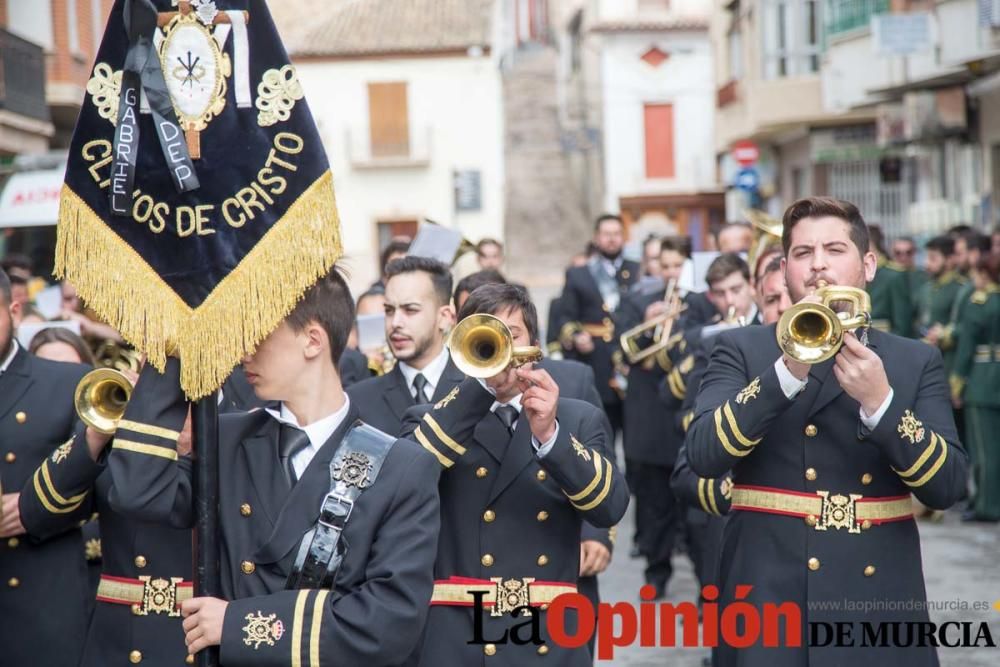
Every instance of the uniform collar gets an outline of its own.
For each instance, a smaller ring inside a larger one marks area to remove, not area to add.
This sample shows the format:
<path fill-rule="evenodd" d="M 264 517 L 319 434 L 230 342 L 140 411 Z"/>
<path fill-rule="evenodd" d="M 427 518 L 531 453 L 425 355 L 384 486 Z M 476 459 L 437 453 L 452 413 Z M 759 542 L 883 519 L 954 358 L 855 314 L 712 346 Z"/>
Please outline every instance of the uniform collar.
<path fill-rule="evenodd" d="M 280 411 L 268 407 L 266 411 L 280 423 L 285 423 L 305 431 L 310 440 L 310 447 L 315 454 L 337 430 L 346 418 L 350 409 L 350 397 L 344 392 L 345 401 L 343 406 L 333 413 L 311 424 L 303 426 L 298 423 L 296 418 L 284 404 L 280 403 Z"/>
<path fill-rule="evenodd" d="M 408 390 L 413 387 L 413 380 L 418 373 L 423 375 L 427 381 L 429 389 L 427 393 L 430 397 L 439 384 L 442 375 L 447 366 L 449 359 L 449 352 L 447 346 L 443 346 L 441 352 L 430 362 L 422 369 L 417 369 L 404 362 L 400 361 L 398 365 L 403 376 Z"/>

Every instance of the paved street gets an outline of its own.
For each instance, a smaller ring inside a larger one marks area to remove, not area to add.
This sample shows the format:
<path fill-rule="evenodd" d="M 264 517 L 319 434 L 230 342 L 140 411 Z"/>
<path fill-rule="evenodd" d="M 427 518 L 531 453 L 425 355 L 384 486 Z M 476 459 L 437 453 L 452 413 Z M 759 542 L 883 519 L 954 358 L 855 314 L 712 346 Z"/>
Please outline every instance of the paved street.
<path fill-rule="evenodd" d="M 941 523 L 920 523 L 924 568 L 929 600 L 944 602 L 967 601 L 987 601 L 991 605 L 1000 599 L 1000 567 L 996 561 L 1000 550 L 1000 528 L 982 524 L 961 524 L 957 510 L 947 514 Z M 630 559 L 628 555 L 633 523 L 632 507 L 620 526 L 618 534 L 618 547 L 611 567 L 600 579 L 602 597 L 607 602 L 638 602 L 638 591 L 642 583 L 642 561 Z M 634 667 L 700 667 L 702 658 L 708 655 L 708 650 L 673 648 L 640 648 L 636 646 L 616 650 L 614 660 L 598 664 Z M 942 667 L 993 667 L 1000 663 L 1000 649 L 955 649 L 943 648 L 938 651 Z M 674 556 L 675 575 L 670 585 L 669 601 L 675 603 L 695 599 L 696 585 L 690 563 L 685 556 Z M 994 610 L 983 612 L 944 610 L 930 613 L 933 621 L 989 621 L 994 641 L 1000 643 L 1000 612 Z"/>

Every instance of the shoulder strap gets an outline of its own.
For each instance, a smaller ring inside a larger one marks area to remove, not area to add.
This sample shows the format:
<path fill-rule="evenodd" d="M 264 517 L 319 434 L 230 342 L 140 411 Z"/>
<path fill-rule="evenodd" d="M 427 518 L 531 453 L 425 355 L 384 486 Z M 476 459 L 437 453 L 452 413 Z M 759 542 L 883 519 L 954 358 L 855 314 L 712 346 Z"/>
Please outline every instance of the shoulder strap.
<path fill-rule="evenodd" d="M 397 439 L 358 420 L 348 431 L 330 465 L 331 488 L 324 498 L 316 525 L 303 536 L 293 568 L 286 582 L 286 589 L 331 588 L 347 550 L 341 538 L 358 497 L 375 483 L 384 461 Z"/>

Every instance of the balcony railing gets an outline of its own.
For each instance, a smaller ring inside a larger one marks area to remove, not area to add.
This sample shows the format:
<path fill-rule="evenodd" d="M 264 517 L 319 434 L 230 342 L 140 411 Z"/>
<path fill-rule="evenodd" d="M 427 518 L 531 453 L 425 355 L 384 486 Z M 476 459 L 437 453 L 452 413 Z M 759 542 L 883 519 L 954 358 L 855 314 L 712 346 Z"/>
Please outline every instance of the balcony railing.
<path fill-rule="evenodd" d="M 826 0 L 826 32 L 827 36 L 838 34 L 869 25 L 871 17 L 878 14 L 887 13 L 890 9 L 890 0 Z"/>
<path fill-rule="evenodd" d="M 394 143 L 376 143 L 367 128 L 354 126 L 345 129 L 345 141 L 348 160 L 355 169 L 406 168 L 427 166 L 430 162 L 432 151 L 432 128 L 428 126 L 410 128 L 405 139 Z"/>
<path fill-rule="evenodd" d="M 43 48 L 0 28 L 0 109 L 19 114 L 40 121 L 48 122 L 50 118 L 45 95 L 45 62 Z"/>

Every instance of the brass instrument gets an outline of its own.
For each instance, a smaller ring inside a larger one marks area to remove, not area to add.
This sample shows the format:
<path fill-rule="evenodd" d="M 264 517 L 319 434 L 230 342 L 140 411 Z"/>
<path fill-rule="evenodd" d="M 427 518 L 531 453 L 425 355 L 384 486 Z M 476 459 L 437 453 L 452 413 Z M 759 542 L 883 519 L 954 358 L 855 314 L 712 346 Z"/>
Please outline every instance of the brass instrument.
<path fill-rule="evenodd" d="M 870 325 L 871 302 L 868 293 L 862 289 L 845 286 L 827 286 L 824 282 L 814 294 L 822 299 L 822 303 L 807 302 L 795 304 L 784 313 L 778 323 L 776 333 L 779 346 L 790 357 L 802 363 L 813 364 L 823 362 L 836 354 L 842 345 L 844 332 Z M 829 306 L 834 302 L 846 302 L 851 304 L 850 312 L 836 312 Z"/>
<path fill-rule="evenodd" d="M 513 337 L 505 323 L 497 317 L 487 314 L 475 314 L 462 319 L 452 331 L 447 342 L 453 361 L 462 372 L 470 377 L 487 378 L 497 375 L 510 367 L 515 367 L 542 360 L 542 353 L 539 347 L 534 346 L 514 347 Z"/>
<path fill-rule="evenodd" d="M 141 367 L 141 355 L 136 351 L 124 345 L 106 339 L 93 351 L 98 367 L 109 368 L 120 371 L 129 370 L 138 373 Z"/>
<path fill-rule="evenodd" d="M 750 209 L 743 212 L 752 225 L 753 237 L 752 243 L 748 253 L 748 264 L 752 273 L 756 272 L 758 260 L 773 246 L 780 245 L 783 231 L 783 222 L 759 210 Z"/>
<path fill-rule="evenodd" d="M 674 321 L 686 309 L 686 305 L 682 304 L 676 288 L 676 280 L 672 279 L 668 284 L 664 298 L 667 305 L 667 311 L 658 316 L 635 326 L 622 333 L 619 339 L 620 344 L 629 363 L 635 365 L 657 355 L 668 347 Z M 639 348 L 639 339 L 651 331 L 653 344 L 645 348 Z"/>
<path fill-rule="evenodd" d="M 374 359 L 368 359 L 367 367 L 374 377 L 381 376 L 392 371 L 396 364 L 396 360 L 388 343 L 384 343 L 378 351 L 382 358 L 381 364 Z"/>
<path fill-rule="evenodd" d="M 74 403 L 77 413 L 84 423 L 98 432 L 111 435 L 115 432 L 133 391 L 133 384 L 122 372 L 109 368 L 98 368 L 87 373 L 78 383 L 74 396 Z"/>

